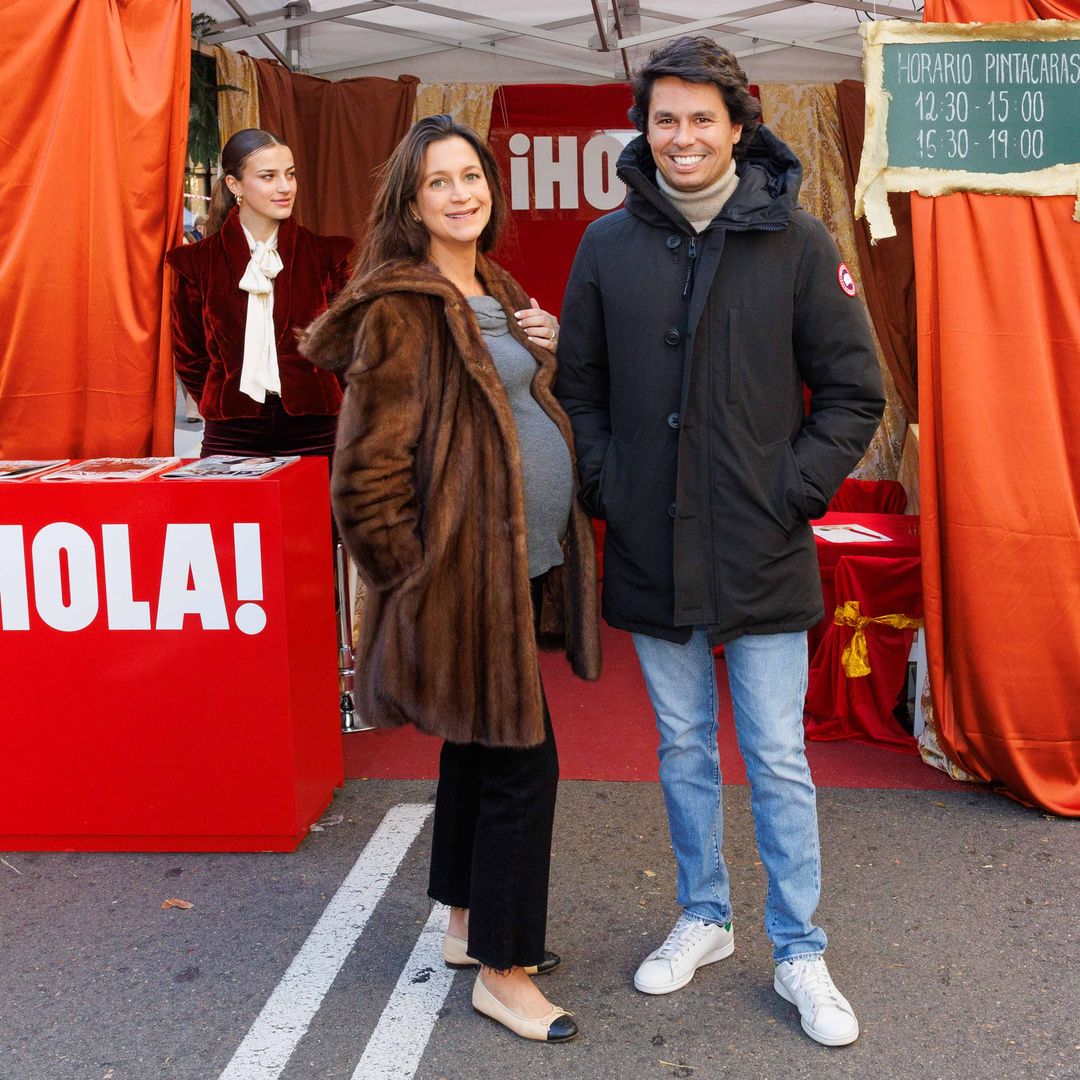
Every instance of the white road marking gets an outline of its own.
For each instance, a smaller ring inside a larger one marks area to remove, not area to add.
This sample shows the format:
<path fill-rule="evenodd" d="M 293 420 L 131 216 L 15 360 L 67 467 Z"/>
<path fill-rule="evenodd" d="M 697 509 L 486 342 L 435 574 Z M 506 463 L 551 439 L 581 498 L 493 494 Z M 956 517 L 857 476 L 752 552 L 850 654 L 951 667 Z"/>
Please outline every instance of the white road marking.
<path fill-rule="evenodd" d="M 434 808 L 429 804 L 401 804 L 389 810 L 323 913 L 218 1080 L 274 1080 L 279 1077 L 318 1010 L 326 994 L 405 855 Z"/>
<path fill-rule="evenodd" d="M 441 944 L 448 924 L 449 909 L 441 905 L 435 905 L 353 1074 L 352 1080 L 413 1080 L 455 973 L 443 962 Z"/>

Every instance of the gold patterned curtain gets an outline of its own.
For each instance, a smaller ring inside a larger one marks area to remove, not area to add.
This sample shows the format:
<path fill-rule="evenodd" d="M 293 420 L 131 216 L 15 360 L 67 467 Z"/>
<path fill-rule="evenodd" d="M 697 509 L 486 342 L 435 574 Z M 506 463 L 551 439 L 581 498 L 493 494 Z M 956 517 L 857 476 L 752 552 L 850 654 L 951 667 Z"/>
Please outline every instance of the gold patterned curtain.
<path fill-rule="evenodd" d="M 428 116 L 447 113 L 456 121 L 472 128 L 486 142 L 489 131 L 493 97 L 498 84 L 482 83 L 449 83 L 445 84 L 422 84 L 418 86 L 413 117 L 413 122 Z"/>
<path fill-rule="evenodd" d="M 259 127 L 259 97 L 255 63 L 249 56 L 237 54 L 219 44 L 212 47 L 217 69 L 218 85 L 238 86 L 239 90 L 218 91 L 219 132 L 222 147 L 238 130 Z"/>
<path fill-rule="evenodd" d="M 800 196 L 800 205 L 823 221 L 836 241 L 843 259 L 861 287 L 862 278 L 855 234 L 855 225 L 846 186 L 836 89 L 834 84 L 760 84 L 764 121 L 772 131 L 792 148 L 803 164 L 804 175 Z M 852 475 L 862 479 L 895 479 L 898 473 L 906 421 L 905 413 L 875 330 L 874 341 L 886 394 L 885 414 L 869 448 Z"/>

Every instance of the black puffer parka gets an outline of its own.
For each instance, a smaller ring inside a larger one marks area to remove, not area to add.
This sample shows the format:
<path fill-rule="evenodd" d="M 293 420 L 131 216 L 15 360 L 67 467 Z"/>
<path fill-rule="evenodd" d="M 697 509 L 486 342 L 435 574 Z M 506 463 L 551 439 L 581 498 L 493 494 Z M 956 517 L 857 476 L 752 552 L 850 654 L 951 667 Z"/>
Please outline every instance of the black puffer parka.
<path fill-rule="evenodd" d="M 754 634 L 804 630 L 824 614 L 810 518 L 818 516 L 871 441 L 884 407 L 880 374 L 868 323 L 850 276 L 823 224 L 796 205 L 802 167 L 789 148 L 761 125 L 738 167 L 739 184 L 718 217 L 698 235 L 655 185 L 656 167 L 644 135 L 630 143 L 619 159 L 619 175 L 630 187 L 624 207 L 589 225 L 578 250 L 564 298 L 556 391 L 574 426 L 582 503 L 591 514 L 607 521 L 602 610 L 614 627 L 683 642 L 695 626 L 707 626 L 714 643 Z M 803 383 L 811 389 L 810 414 L 804 414 Z"/>

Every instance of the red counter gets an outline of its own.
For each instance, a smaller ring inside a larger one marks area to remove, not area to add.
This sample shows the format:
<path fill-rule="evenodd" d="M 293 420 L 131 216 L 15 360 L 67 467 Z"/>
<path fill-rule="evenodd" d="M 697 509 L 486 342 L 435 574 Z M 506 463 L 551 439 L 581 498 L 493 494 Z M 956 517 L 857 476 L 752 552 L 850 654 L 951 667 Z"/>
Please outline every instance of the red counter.
<path fill-rule="evenodd" d="M 0 850 L 293 850 L 322 813 L 343 777 L 326 461 L 306 458 L 255 480 L 29 481 L 0 487 Z"/>
<path fill-rule="evenodd" d="M 811 525 L 860 525 L 891 538 L 887 541 L 864 543 L 835 543 L 815 536 L 822 586 L 825 615 L 822 620 L 808 632 L 808 645 L 811 659 L 833 620 L 836 604 L 834 583 L 835 567 L 843 555 L 854 555 L 893 558 L 919 557 L 920 553 L 919 517 L 915 515 L 864 513 L 839 511 L 828 513 L 813 521 Z"/>

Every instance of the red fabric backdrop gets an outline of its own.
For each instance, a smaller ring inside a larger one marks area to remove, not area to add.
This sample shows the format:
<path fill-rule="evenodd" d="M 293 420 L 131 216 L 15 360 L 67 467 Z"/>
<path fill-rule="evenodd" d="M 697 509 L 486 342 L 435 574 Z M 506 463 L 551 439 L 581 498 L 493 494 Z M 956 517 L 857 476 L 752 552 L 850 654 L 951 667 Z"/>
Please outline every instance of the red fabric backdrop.
<path fill-rule="evenodd" d="M 1080 431 L 1080 226 L 1072 221 L 1073 197 L 1026 198 L 964 193 L 933 199 L 912 196 L 918 304 L 924 598 L 929 662 L 941 743 L 950 756 L 976 776 L 1003 784 L 1014 797 L 1066 815 L 1080 815 Z M 956 22 L 1079 17 L 1080 5 L 1029 0 L 927 0 L 925 20 Z"/>
<path fill-rule="evenodd" d="M 3 102 L 4 150 L 0 160 L 0 458 L 146 454 L 172 451 L 174 390 L 163 286 L 163 252 L 181 239 L 183 174 L 186 156 L 190 34 L 190 0 L 50 0 L 10 0 L 2 5 L 6 43 L 0 63 L 0 98 Z"/>
<path fill-rule="evenodd" d="M 503 86 L 497 91 L 493 103 L 489 141 L 514 203 L 527 200 L 529 207 L 515 209 L 511 216 L 511 226 L 495 256 L 545 308 L 557 313 L 576 249 L 587 224 L 610 210 L 591 206 L 582 190 L 583 154 L 589 140 L 606 130 L 631 131 L 626 112 L 633 101 L 627 84 L 589 86 L 532 84 Z M 562 181 L 551 184 L 553 208 L 536 208 L 537 138 L 553 140 L 551 156 L 564 171 Z M 525 154 L 512 154 L 510 144 L 513 137 L 529 143 Z M 572 163 L 560 152 L 570 144 L 560 143 L 560 138 L 574 140 Z M 528 180 L 521 180 L 523 165 L 528 165 Z M 613 167 L 606 159 L 602 164 L 613 172 Z M 576 201 L 577 209 L 564 205 Z"/>
<path fill-rule="evenodd" d="M 418 79 L 406 74 L 395 80 L 383 78 L 356 78 L 336 82 L 292 72 L 274 61 L 256 61 L 259 96 L 260 126 L 281 136 L 292 148 L 299 177 L 295 221 L 323 235 L 344 235 L 359 243 L 363 238 L 374 191 L 376 170 L 383 165 L 410 126 Z"/>

